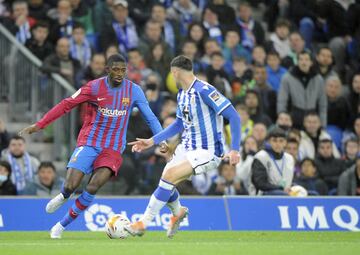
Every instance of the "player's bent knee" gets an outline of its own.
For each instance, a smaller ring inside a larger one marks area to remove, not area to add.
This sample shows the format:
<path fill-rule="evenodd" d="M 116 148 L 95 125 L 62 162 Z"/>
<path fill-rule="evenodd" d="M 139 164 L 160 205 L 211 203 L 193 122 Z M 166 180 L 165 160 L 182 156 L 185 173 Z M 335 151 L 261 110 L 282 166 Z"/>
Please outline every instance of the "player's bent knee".
<path fill-rule="evenodd" d="M 173 169 L 172 171 L 173 168 L 169 168 L 168 170 L 163 173 L 161 178 L 166 181 L 172 183 L 176 181 L 175 176 L 173 173 Z"/>

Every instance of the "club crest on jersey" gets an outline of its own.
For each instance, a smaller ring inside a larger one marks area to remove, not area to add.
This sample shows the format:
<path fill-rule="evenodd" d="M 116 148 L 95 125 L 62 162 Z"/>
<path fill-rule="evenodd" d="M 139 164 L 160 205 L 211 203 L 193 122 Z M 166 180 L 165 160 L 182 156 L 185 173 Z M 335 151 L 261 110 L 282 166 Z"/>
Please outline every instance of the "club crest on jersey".
<path fill-rule="evenodd" d="M 122 98 L 122 104 L 125 106 L 129 106 L 130 102 L 130 98 Z"/>
<path fill-rule="evenodd" d="M 214 91 L 209 94 L 209 98 L 218 106 L 219 106 L 226 101 L 225 97 L 220 94 L 220 93 L 215 90 L 216 91 Z"/>

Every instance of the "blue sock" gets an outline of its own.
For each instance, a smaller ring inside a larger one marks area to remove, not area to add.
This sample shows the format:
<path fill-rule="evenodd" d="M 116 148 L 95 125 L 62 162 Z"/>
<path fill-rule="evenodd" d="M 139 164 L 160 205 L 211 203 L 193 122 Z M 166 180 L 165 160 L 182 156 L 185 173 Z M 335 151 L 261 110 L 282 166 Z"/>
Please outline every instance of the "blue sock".
<path fill-rule="evenodd" d="M 93 195 L 85 191 L 75 200 L 75 201 L 71 208 L 69 209 L 68 213 L 64 216 L 60 222 L 60 224 L 64 227 L 66 227 L 68 225 L 77 218 L 78 215 L 80 214 L 91 204 L 95 197 L 95 195 Z"/>
<path fill-rule="evenodd" d="M 179 195 L 179 193 L 177 189 L 175 187 L 168 201 L 168 203 L 174 202 L 174 201 L 178 199 Z"/>
<path fill-rule="evenodd" d="M 166 205 L 167 205 L 173 214 L 174 215 L 176 216 L 179 215 L 181 206 L 180 201 L 180 196 L 178 191 L 175 187 L 174 189 Z"/>

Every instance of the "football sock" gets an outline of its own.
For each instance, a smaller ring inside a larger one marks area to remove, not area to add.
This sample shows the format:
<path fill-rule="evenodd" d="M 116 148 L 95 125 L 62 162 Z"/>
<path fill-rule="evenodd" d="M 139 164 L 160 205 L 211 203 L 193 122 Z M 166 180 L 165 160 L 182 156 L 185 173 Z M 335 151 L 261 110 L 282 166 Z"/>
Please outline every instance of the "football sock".
<path fill-rule="evenodd" d="M 60 222 L 60 224 L 64 227 L 66 227 L 68 225 L 77 218 L 78 215 L 80 214 L 91 204 L 95 197 L 95 195 L 93 195 L 85 191 L 75 200 L 75 201 L 71 208 L 69 209 L 68 213 L 64 216 Z"/>
<path fill-rule="evenodd" d="M 61 188 L 61 192 L 66 200 L 68 198 L 71 196 L 71 193 L 66 191 L 66 189 L 64 187 L 64 182 Z"/>
<path fill-rule="evenodd" d="M 149 202 L 144 214 L 141 220 L 144 224 L 146 227 L 154 218 L 166 204 L 169 200 L 172 194 L 173 188 L 174 190 L 174 185 L 162 179 L 161 179 L 157 188 L 152 195 Z"/>
<path fill-rule="evenodd" d="M 171 211 L 173 215 L 177 216 L 180 212 L 180 208 L 181 206 L 179 198 L 180 200 L 180 198 L 178 190 L 175 187 L 166 205 L 168 206 Z"/>

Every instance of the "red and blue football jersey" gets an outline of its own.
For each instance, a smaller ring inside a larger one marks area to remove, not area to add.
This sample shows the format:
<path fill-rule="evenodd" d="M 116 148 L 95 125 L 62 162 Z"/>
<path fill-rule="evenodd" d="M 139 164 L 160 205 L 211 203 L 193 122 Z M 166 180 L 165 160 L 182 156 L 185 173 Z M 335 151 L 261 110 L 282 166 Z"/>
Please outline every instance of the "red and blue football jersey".
<path fill-rule="evenodd" d="M 111 87 L 106 76 L 96 80 L 90 81 L 70 97 L 63 100 L 49 111 L 43 118 L 36 123 L 38 127 L 43 128 L 78 105 L 84 102 L 88 102 L 85 112 L 85 116 L 82 128 L 79 134 L 77 142 L 77 146 L 81 146 L 86 145 L 101 148 L 110 148 L 116 151 L 122 152 L 125 148 L 126 144 L 126 136 L 128 124 L 132 109 L 136 107 L 140 110 L 151 129 L 154 135 L 162 130 L 161 126 L 158 120 L 151 110 L 143 92 L 139 86 L 128 80 L 124 79 L 121 86 L 117 88 Z"/>

